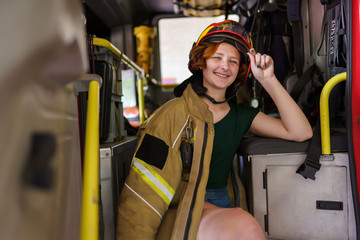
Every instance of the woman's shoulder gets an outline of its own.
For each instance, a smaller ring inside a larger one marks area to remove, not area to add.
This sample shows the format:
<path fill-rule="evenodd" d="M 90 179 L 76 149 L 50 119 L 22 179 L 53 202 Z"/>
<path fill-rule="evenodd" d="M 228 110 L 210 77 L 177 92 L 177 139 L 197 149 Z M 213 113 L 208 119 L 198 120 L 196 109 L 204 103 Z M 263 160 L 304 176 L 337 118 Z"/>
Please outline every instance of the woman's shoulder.
<path fill-rule="evenodd" d="M 174 112 L 178 112 L 186 108 L 186 104 L 182 98 L 180 97 L 176 97 L 166 102 L 156 110 L 163 113 L 161 114 L 168 114 L 172 115 Z"/>
<path fill-rule="evenodd" d="M 252 119 L 258 114 L 260 110 L 256 108 L 254 108 L 243 103 L 236 103 L 234 102 L 230 104 L 231 108 L 233 108 L 235 111 L 236 115 L 243 118 L 243 117 L 247 116 L 251 119 Z"/>
<path fill-rule="evenodd" d="M 243 103 L 242 102 L 238 103 L 234 102 L 230 102 L 230 104 L 231 108 L 232 108 L 242 111 L 259 111 L 258 109 L 254 108 Z"/>
<path fill-rule="evenodd" d="M 144 122 L 148 125 L 149 122 L 156 122 L 157 119 L 161 119 L 163 120 L 171 118 L 182 118 L 181 116 L 186 114 L 186 106 L 181 98 L 173 98 L 162 105 L 151 114 L 147 120 Z"/>

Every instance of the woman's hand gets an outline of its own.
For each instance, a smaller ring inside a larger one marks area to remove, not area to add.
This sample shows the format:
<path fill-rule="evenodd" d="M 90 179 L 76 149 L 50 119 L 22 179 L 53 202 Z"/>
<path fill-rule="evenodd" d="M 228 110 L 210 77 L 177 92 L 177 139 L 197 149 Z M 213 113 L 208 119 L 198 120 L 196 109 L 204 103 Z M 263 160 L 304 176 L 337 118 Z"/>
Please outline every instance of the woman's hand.
<path fill-rule="evenodd" d="M 254 49 L 250 49 L 250 52 L 247 53 L 250 59 L 251 63 L 251 70 L 253 74 L 253 75 L 260 83 L 264 83 L 267 79 L 272 79 L 275 77 L 274 72 L 274 62 L 272 58 L 269 55 L 257 53 Z"/>

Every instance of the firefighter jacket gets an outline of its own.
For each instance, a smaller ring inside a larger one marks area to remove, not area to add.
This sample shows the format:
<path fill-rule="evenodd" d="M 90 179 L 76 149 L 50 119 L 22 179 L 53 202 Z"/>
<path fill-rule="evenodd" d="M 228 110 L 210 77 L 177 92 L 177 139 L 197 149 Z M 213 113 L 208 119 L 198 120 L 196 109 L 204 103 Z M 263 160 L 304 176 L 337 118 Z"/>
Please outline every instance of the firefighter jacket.
<path fill-rule="evenodd" d="M 195 239 L 203 208 L 206 185 L 207 185 L 214 136 L 213 117 L 208 107 L 193 90 L 190 83 L 181 96 L 171 100 L 155 111 L 142 125 L 139 130 L 139 140 L 133 158 L 129 173 L 119 199 L 117 226 L 117 240 L 124 239 L 128 240 L 135 239 L 147 240 L 160 239 Z M 185 138 L 186 132 L 190 132 L 194 135 L 193 140 L 193 152 L 192 165 L 190 169 L 183 169 L 180 147 L 181 143 Z"/>

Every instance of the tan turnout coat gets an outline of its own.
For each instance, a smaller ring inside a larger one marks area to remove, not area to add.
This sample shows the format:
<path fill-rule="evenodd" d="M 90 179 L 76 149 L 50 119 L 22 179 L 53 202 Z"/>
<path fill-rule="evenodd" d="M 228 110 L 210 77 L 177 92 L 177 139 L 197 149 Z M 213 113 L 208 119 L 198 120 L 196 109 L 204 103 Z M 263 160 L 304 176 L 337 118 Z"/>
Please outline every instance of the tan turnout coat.
<path fill-rule="evenodd" d="M 171 100 L 155 111 L 153 115 L 143 123 L 139 130 L 139 141 L 132 162 L 129 175 L 121 192 L 118 209 L 117 230 L 117 240 L 124 239 L 128 240 L 135 239 L 148 240 L 159 239 L 195 239 L 203 208 L 205 191 L 208 179 L 214 134 L 212 113 L 208 110 L 208 106 L 202 101 L 189 84 L 181 97 Z M 183 170 L 180 149 L 180 145 L 185 136 L 185 129 L 190 126 L 193 130 L 195 137 L 193 158 L 191 170 Z"/>

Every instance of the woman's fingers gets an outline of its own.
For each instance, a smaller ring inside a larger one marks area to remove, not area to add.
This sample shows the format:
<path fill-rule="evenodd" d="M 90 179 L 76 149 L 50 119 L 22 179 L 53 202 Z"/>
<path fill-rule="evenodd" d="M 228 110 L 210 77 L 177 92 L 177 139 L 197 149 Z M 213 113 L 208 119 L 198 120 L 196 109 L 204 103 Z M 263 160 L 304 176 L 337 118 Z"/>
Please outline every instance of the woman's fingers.
<path fill-rule="evenodd" d="M 250 49 L 250 52 L 248 52 L 248 55 L 250 59 L 251 68 L 253 69 L 257 68 L 258 64 L 257 65 L 258 60 L 256 58 L 256 53 L 254 49 Z M 260 65 L 259 66 L 260 68 Z"/>
<path fill-rule="evenodd" d="M 273 61 L 272 58 L 268 55 L 264 54 L 263 57 L 264 57 L 265 67 L 267 67 L 271 65 L 272 63 L 273 65 Z"/>
<path fill-rule="evenodd" d="M 254 66 L 258 68 L 263 69 L 267 68 L 268 66 L 272 64 L 272 58 L 269 56 L 265 54 L 255 53 L 257 52 L 253 49 L 251 49 L 249 55 L 251 60 L 254 61 L 253 64 Z M 253 56 L 250 56 L 251 55 Z"/>
<path fill-rule="evenodd" d="M 267 55 L 262 55 L 261 58 L 261 65 L 262 69 L 264 69 L 268 66 L 266 64 L 267 62 L 266 61 Z"/>
<path fill-rule="evenodd" d="M 258 68 L 262 67 L 261 64 L 261 54 L 257 53 L 256 52 L 255 59 L 255 63 L 257 67 Z"/>

